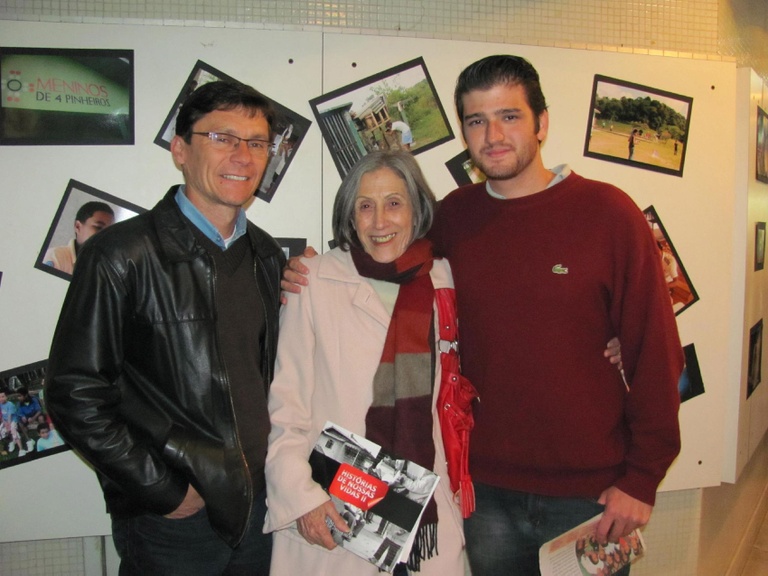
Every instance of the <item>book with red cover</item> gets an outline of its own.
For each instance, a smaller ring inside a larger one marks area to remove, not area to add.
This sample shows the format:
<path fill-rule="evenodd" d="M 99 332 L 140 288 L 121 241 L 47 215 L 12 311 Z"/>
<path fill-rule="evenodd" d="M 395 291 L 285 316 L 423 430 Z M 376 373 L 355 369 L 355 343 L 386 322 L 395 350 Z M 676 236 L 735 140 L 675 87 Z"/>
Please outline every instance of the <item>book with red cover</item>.
<path fill-rule="evenodd" d="M 419 465 L 386 452 L 378 445 L 331 422 L 326 423 L 309 458 L 314 480 L 328 492 L 337 510 L 350 527 L 348 534 L 337 530 L 329 518 L 328 523 L 335 542 L 340 546 L 390 573 L 398 562 L 406 561 L 423 511 L 433 494 L 439 480 L 435 473 Z"/>

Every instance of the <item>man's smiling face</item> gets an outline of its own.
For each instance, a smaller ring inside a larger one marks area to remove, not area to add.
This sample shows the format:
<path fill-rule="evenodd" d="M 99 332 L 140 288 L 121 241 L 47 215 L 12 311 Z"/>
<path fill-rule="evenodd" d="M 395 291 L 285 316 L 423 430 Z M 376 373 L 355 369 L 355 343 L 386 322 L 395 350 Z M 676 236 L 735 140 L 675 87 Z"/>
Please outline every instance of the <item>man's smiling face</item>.
<path fill-rule="evenodd" d="M 210 210 L 218 211 L 226 207 L 236 209 L 248 202 L 255 192 L 262 177 L 269 157 L 251 153 L 244 141 L 230 148 L 219 148 L 205 135 L 193 134 L 189 144 L 177 136 L 172 140 L 171 149 L 176 163 L 180 165 L 185 178 L 186 193 L 192 203 L 205 215 Z M 193 127 L 193 132 L 216 132 L 229 134 L 240 138 L 270 140 L 270 132 L 268 122 L 262 114 L 251 115 L 245 110 L 237 108 L 230 110 L 215 110 L 197 121 Z"/>

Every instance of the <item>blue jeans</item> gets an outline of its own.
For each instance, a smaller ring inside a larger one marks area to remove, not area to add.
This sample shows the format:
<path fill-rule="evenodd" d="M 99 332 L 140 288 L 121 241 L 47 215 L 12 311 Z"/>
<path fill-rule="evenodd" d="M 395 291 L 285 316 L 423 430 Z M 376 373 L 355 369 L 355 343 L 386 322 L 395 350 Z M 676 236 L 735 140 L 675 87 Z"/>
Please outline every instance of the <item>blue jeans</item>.
<path fill-rule="evenodd" d="M 566 498 L 550 497 L 508 490 L 475 483 L 476 510 L 464 523 L 467 553 L 473 576 L 539 576 L 539 549 L 541 545 L 602 512 L 604 507 L 593 500 L 578 498 Z M 623 576 L 629 576 L 629 565 L 616 574 Z"/>
<path fill-rule="evenodd" d="M 268 576 L 272 549 L 272 535 L 262 533 L 266 510 L 265 490 L 255 499 L 247 533 L 238 547 L 232 550 L 211 528 L 205 509 L 187 518 L 181 519 L 171 519 L 152 514 L 129 518 L 112 518 L 113 542 L 121 559 L 119 576 L 236 576 Z"/>

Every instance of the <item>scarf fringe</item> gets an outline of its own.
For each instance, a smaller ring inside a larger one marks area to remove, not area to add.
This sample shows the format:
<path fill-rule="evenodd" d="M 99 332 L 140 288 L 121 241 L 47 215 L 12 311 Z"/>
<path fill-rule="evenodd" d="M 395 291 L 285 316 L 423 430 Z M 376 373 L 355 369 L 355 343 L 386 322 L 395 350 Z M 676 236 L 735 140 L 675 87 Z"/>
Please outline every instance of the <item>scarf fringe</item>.
<path fill-rule="evenodd" d="M 437 545 L 437 523 L 422 525 L 416 535 L 407 563 L 407 568 L 412 571 L 416 572 L 420 571 L 421 563 L 422 560 L 427 560 L 438 554 Z"/>

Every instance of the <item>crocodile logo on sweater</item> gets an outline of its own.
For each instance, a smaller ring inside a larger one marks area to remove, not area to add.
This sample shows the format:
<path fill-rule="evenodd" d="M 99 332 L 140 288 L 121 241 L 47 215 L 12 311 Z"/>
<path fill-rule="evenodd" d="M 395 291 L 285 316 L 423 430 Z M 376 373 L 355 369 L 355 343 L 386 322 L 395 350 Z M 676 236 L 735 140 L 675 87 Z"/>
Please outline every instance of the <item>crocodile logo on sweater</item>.
<path fill-rule="evenodd" d="M 555 274 L 562 274 L 560 275 L 568 274 L 568 268 L 563 266 L 562 264 L 557 264 L 552 267 L 552 272 Z"/>

